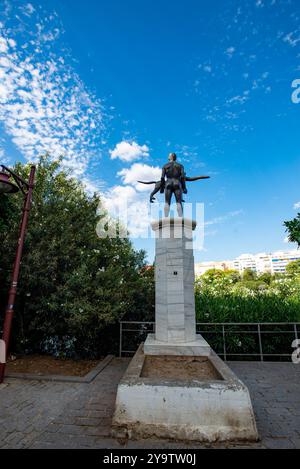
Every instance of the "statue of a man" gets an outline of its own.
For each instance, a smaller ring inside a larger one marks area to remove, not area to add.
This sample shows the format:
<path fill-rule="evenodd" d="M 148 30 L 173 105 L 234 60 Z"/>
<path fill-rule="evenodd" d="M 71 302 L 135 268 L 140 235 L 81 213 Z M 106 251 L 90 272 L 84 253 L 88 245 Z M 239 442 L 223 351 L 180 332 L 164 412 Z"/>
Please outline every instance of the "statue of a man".
<path fill-rule="evenodd" d="M 182 194 L 187 192 L 185 180 L 184 166 L 177 162 L 177 158 L 175 153 L 169 153 L 169 162 L 164 165 L 162 169 L 161 182 L 160 192 L 165 194 L 165 202 L 164 213 L 165 217 L 168 217 L 170 210 L 172 196 L 174 193 L 176 201 L 178 216 L 182 217 L 183 213 L 182 200 Z"/>
<path fill-rule="evenodd" d="M 165 217 L 168 217 L 170 212 L 170 206 L 173 193 L 176 200 L 178 216 L 183 217 L 183 209 L 182 202 L 183 204 L 182 194 L 187 192 L 186 185 L 186 181 L 195 181 L 203 179 L 207 179 L 211 176 L 203 176 L 187 177 L 185 174 L 183 165 L 177 162 L 176 153 L 169 153 L 169 162 L 164 165 L 162 169 L 161 179 L 158 181 L 136 181 L 143 184 L 154 184 L 155 186 L 150 195 L 150 203 L 154 203 L 155 199 L 154 195 L 159 192 L 161 193 L 165 193 L 165 202 L 164 213 Z"/>

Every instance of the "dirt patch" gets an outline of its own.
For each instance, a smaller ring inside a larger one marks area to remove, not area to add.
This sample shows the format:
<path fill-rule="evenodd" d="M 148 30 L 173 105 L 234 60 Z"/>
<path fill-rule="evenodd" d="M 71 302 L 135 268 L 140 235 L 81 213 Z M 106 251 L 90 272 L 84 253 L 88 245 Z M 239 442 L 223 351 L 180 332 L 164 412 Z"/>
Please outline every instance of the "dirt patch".
<path fill-rule="evenodd" d="M 17 372 L 18 373 L 30 373 L 40 375 L 54 375 L 77 376 L 84 376 L 98 364 L 100 360 L 80 360 L 60 359 L 50 356 L 45 356 L 33 355 L 31 356 L 18 357 L 16 360 L 9 360 L 6 366 L 7 373 Z"/>
<path fill-rule="evenodd" d="M 192 380 L 194 379 L 202 381 L 211 380 L 222 380 L 222 378 L 207 357 L 172 356 L 146 356 L 141 374 L 141 377 L 166 379 L 185 380 Z"/>

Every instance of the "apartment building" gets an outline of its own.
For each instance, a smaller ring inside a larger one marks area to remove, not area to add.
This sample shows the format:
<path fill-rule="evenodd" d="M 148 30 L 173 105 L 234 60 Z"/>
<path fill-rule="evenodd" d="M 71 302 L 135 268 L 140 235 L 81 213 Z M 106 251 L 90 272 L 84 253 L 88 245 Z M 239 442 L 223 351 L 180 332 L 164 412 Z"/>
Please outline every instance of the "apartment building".
<path fill-rule="evenodd" d="M 278 251 L 271 253 L 242 254 L 234 260 L 212 261 L 204 262 L 195 264 L 195 274 L 199 276 L 211 269 L 228 270 L 233 269 L 242 274 L 246 269 L 250 269 L 259 274 L 269 272 L 272 274 L 277 273 L 284 273 L 289 262 L 300 259 L 300 250 L 294 250 L 290 251 Z"/>

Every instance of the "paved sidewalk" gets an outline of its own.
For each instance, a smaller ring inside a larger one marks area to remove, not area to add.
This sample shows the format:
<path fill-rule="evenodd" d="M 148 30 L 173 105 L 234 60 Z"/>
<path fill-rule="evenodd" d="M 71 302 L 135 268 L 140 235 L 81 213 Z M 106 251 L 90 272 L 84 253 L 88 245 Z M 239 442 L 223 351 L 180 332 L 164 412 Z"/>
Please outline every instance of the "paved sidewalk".
<path fill-rule="evenodd" d="M 15 379 L 9 378 L 0 388 L 0 448 L 105 448 L 109 449 L 124 448 L 163 448 L 167 449 L 213 447 L 282 448 L 300 448 L 300 366 L 289 363 L 229 362 L 228 364 L 244 382 L 248 385 L 252 399 L 261 441 L 253 444 L 225 444 L 212 445 L 191 443 L 185 444 L 164 440 L 118 441 L 110 437 L 110 430 L 117 385 L 127 366 L 128 359 L 115 358 L 91 383 L 69 383 Z"/>

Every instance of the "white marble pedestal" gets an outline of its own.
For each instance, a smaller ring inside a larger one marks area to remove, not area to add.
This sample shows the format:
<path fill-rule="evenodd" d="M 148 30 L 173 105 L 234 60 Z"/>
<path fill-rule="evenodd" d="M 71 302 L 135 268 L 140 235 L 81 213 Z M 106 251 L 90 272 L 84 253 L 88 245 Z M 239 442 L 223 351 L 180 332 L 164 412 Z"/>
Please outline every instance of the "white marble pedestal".
<path fill-rule="evenodd" d="M 214 441 L 239 440 L 255 441 L 258 437 L 255 420 L 248 389 L 212 350 L 207 342 L 200 335 L 196 334 L 194 288 L 194 262 L 192 240 L 192 232 L 196 225 L 194 221 L 184 218 L 167 219 L 165 218 L 151 224 L 156 236 L 155 278 L 156 302 L 155 307 L 156 323 L 155 334 L 149 334 L 144 344 L 140 346 L 118 386 L 115 410 L 112 425 L 112 434 L 117 437 L 134 438 L 157 437 L 181 440 Z M 184 363 L 183 370 L 189 368 L 193 362 L 197 362 L 197 356 L 213 373 L 213 378 L 208 371 L 201 375 L 199 370 L 192 376 L 187 377 L 183 371 L 178 370 L 178 359 Z M 161 361 L 172 361 L 172 368 L 175 372 L 175 378 L 168 375 L 167 364 L 159 368 L 157 358 Z M 153 362 L 154 375 L 147 375 L 147 362 Z M 159 377 L 155 374 L 159 370 Z"/>
<path fill-rule="evenodd" d="M 210 347 L 200 334 L 196 335 L 194 283 L 194 263 L 192 233 L 196 226 L 196 222 L 186 218 L 164 218 L 152 223 L 152 228 L 155 233 L 155 320 L 155 334 L 149 334 L 144 345 L 144 353 L 148 355 L 210 355 Z"/>
<path fill-rule="evenodd" d="M 203 380 L 202 378 L 186 379 L 178 374 L 178 379 L 145 377 L 143 372 L 147 356 L 143 351 L 142 343 L 118 385 L 115 411 L 112 424 L 112 435 L 118 438 L 127 438 L 138 439 L 151 437 L 181 440 L 192 440 L 209 442 L 235 440 L 240 441 L 256 441 L 258 437 L 254 414 L 249 393 L 247 388 L 218 356 L 213 352 L 206 359 L 216 372 L 216 378 Z"/>

